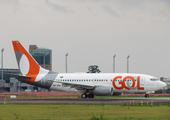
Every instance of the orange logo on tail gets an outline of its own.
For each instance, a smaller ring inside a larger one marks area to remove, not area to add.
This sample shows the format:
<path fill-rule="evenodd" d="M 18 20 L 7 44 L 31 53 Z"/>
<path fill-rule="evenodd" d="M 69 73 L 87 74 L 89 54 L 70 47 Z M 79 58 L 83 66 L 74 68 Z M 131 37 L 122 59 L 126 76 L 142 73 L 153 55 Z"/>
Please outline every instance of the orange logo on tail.
<path fill-rule="evenodd" d="M 16 51 L 23 53 L 26 57 L 28 60 L 30 62 L 26 64 L 30 64 L 29 65 L 28 69 L 29 69 L 27 74 L 25 75 L 27 76 L 31 76 L 31 80 L 30 78 L 29 81 L 34 82 L 39 72 L 40 68 L 40 67 L 36 61 L 34 59 L 26 50 L 21 44 L 19 41 L 12 41 L 15 52 Z M 21 63 L 19 63 L 19 67 L 24 67 L 24 65 L 27 63 L 23 63 L 25 62 Z M 22 62 L 21 60 L 19 61 Z M 20 65 L 22 64 L 22 66 Z"/>

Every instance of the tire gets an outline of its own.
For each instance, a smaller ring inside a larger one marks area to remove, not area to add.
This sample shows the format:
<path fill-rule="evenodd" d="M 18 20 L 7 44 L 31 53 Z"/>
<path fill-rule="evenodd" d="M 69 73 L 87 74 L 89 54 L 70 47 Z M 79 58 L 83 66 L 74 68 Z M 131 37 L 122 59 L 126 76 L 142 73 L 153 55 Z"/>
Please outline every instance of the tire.
<path fill-rule="evenodd" d="M 87 98 L 87 94 L 85 93 L 84 93 L 80 96 L 83 98 Z"/>
<path fill-rule="evenodd" d="M 94 98 L 94 96 L 91 92 L 88 96 L 90 98 Z"/>
<path fill-rule="evenodd" d="M 149 95 L 147 94 L 146 93 L 145 98 L 149 98 Z"/>

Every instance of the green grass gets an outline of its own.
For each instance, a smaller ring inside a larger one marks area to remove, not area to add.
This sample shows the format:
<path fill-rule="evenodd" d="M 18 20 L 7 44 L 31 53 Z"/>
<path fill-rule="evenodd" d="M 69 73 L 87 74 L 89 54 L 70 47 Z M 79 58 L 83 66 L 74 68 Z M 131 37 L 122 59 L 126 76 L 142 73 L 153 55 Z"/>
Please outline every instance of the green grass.
<path fill-rule="evenodd" d="M 82 120 L 132 120 L 166 120 L 170 119 L 170 104 L 165 104 L 159 105 L 161 104 L 154 104 L 153 106 L 147 105 L 149 106 L 145 105 L 141 106 L 140 104 L 132 106 L 130 105 L 122 105 L 102 104 L 0 104 L 0 120 L 31 120 Z"/>

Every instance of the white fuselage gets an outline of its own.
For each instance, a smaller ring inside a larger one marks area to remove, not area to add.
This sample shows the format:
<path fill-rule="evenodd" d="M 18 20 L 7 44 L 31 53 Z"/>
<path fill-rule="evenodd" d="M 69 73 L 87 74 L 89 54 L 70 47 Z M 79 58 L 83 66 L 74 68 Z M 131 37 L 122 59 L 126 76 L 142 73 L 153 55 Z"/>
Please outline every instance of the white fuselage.
<path fill-rule="evenodd" d="M 50 89 L 54 90 L 63 91 L 86 92 L 84 91 L 78 90 L 73 87 L 70 86 L 70 84 L 73 85 L 71 84 L 78 86 L 85 85 L 89 86 L 92 85 L 96 87 L 97 86 L 104 86 L 113 87 L 113 91 L 116 92 L 150 92 L 158 90 L 166 86 L 167 85 L 163 82 L 152 76 L 148 75 L 141 74 L 123 73 L 97 73 L 99 74 L 93 73 L 75 73 L 71 74 L 61 73 L 59 74 L 58 74 L 55 80 L 55 81 L 50 88 Z M 65 84 L 69 84 L 68 86 Z"/>

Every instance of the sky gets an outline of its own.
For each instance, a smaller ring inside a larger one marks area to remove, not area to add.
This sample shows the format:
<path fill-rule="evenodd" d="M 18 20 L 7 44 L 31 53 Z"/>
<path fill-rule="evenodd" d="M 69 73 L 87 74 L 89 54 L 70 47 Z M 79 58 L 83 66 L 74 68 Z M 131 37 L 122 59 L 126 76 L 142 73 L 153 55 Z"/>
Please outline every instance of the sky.
<path fill-rule="evenodd" d="M 156 77 L 170 77 L 170 0 L 28 0 L 0 0 L 0 49 L 4 48 L 3 57 L 4 68 L 18 68 L 12 44 L 12 40 L 19 40 L 27 50 L 29 49 L 29 45 L 36 45 L 40 48 L 48 48 L 52 50 L 52 70 L 61 73 L 65 72 L 65 56 L 68 52 L 68 73 L 81 72 L 87 72 L 90 65 L 98 65 L 102 73 L 113 73 L 113 57 L 116 53 L 115 64 L 116 62 L 115 71 L 118 73 L 127 73 L 127 56 L 130 55 L 129 62 L 129 73 L 140 73 L 152 75 Z"/>

